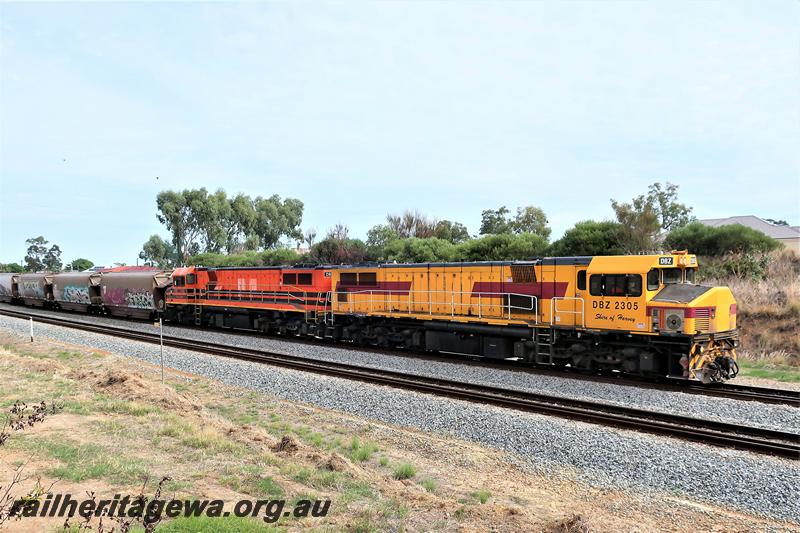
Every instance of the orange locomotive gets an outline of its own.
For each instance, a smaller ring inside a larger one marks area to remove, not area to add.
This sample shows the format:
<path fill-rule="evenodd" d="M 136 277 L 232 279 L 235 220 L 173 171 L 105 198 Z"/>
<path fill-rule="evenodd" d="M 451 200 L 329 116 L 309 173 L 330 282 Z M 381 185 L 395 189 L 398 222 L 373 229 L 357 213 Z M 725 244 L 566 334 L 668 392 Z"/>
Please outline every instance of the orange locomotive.
<path fill-rule="evenodd" d="M 173 285 L 167 292 L 166 319 L 188 324 L 258 330 L 265 333 L 274 332 L 282 334 L 317 334 L 317 328 L 309 325 L 316 325 L 316 310 L 324 308 L 332 289 L 332 267 L 237 267 L 219 268 L 189 267 L 175 269 L 172 274 Z"/>
<path fill-rule="evenodd" d="M 650 376 L 681 376 L 706 382 L 723 381 L 736 376 L 736 302 L 728 288 L 696 285 L 697 258 L 684 252 L 658 255 L 549 258 L 523 262 L 490 262 L 263 268 L 184 268 L 173 272 L 173 287 L 167 293 L 167 317 L 180 322 L 330 338 L 367 345 L 464 354 L 494 358 L 515 358 L 523 362 L 595 370 L 605 369 Z"/>

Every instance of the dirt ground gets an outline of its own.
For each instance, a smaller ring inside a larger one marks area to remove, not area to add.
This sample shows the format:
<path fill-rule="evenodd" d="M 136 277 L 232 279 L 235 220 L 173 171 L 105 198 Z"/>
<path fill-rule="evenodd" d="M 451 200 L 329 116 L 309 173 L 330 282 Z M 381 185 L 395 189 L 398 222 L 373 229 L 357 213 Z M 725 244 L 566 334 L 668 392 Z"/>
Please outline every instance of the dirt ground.
<path fill-rule="evenodd" d="M 34 343 L 0 330 L 0 426 L 15 401 L 57 403 L 61 408 L 34 425 L 12 432 L 0 449 L 0 497 L 19 468 L 27 479 L 11 488 L 15 498 L 29 493 L 37 483 L 55 493 L 84 494 L 88 491 L 109 499 L 115 494 L 138 495 L 146 479 L 145 493 L 152 493 L 159 479 L 168 476 L 162 497 L 221 499 L 230 502 L 245 498 L 331 498 L 331 511 L 326 518 L 280 518 L 276 530 L 371 531 L 532 531 L 573 533 L 591 531 L 745 531 L 791 529 L 789 525 L 666 494 L 642 494 L 594 489 L 569 480 L 569 472 L 553 472 L 552 476 L 534 475 L 519 468 L 508 454 L 457 439 L 382 424 L 331 411 L 288 402 L 193 375 L 168 370 L 162 385 L 159 369 L 137 360 L 45 340 Z M 158 528 L 171 531 L 223 531 L 268 530 L 258 518 L 245 523 L 217 517 L 204 525 L 164 521 Z M 64 519 L 26 518 L 4 524 L 11 531 L 58 531 Z"/>

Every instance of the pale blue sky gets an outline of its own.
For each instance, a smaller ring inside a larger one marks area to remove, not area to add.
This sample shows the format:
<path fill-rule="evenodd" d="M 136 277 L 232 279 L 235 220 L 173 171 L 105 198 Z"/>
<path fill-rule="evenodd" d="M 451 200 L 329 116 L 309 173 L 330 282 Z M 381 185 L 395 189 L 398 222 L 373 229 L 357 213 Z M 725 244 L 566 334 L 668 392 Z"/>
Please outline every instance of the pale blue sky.
<path fill-rule="evenodd" d="M 683 200 L 702 218 L 752 214 L 800 223 L 800 5 L 796 2 L 536 2 L 361 2 L 324 3 L 0 4 L 0 261 L 19 261 L 25 254 L 25 238 L 41 234 L 62 247 L 65 260 L 84 256 L 98 263 L 134 262 L 142 244 L 151 233 L 167 234 L 155 219 L 155 194 L 165 188 L 203 187 L 259 195 L 296 196 L 306 203 L 303 227 L 315 226 L 320 234 L 337 222 L 347 223 L 358 238 L 388 213 L 414 207 L 434 216 L 462 221 L 475 234 L 483 208 L 535 204 L 547 211 L 556 237 L 578 220 L 611 218 L 609 198 L 629 199 L 657 180 L 679 183 Z"/>

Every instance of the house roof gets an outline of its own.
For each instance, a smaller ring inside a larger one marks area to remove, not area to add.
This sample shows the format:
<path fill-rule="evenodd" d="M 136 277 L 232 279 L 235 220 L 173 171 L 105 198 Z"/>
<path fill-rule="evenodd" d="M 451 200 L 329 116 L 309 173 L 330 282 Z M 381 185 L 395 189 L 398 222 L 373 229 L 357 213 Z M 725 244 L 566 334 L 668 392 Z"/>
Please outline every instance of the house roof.
<path fill-rule="evenodd" d="M 800 238 L 800 230 L 796 227 L 775 225 L 755 216 L 750 215 L 746 216 L 737 216 L 725 218 L 699 220 L 700 223 L 714 227 L 736 224 L 740 224 L 762 232 L 775 239 L 791 239 Z"/>

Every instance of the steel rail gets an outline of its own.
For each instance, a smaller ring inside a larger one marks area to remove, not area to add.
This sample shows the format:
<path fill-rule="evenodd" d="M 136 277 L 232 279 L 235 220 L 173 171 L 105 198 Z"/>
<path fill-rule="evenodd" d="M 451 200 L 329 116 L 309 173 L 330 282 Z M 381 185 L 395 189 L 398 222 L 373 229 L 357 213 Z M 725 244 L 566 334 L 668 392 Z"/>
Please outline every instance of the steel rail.
<path fill-rule="evenodd" d="M 459 363 L 483 368 L 546 375 L 557 375 L 571 379 L 645 388 L 723 398 L 800 407 L 800 392 L 796 391 L 726 383 L 722 384 L 707 384 L 674 378 L 663 378 L 659 380 L 651 380 L 625 375 L 616 376 L 591 374 L 568 368 L 555 368 L 523 365 L 513 360 L 500 360 L 488 361 L 482 358 L 477 359 L 471 356 L 460 356 L 456 354 L 437 354 L 421 353 L 389 348 L 380 348 L 372 346 L 361 346 L 343 342 L 336 344 L 337 348 L 347 349 L 426 360 L 452 362 L 457 356 Z M 315 346 L 324 345 L 327 339 L 286 336 L 277 337 L 260 334 L 250 330 L 237 329 L 233 330 L 211 329 L 222 334 L 232 334 L 262 338 L 277 338 L 282 341 Z M 53 316 L 34 313 L 32 309 L 25 308 L 29 316 L 40 317 Z M 169 327 L 190 331 L 195 328 L 172 324 Z M 19 312 L 0 308 L 0 314 L 12 315 Z M 93 315 L 78 315 L 84 318 L 89 318 Z"/>
<path fill-rule="evenodd" d="M 800 435 L 776 430 L 741 425 L 714 420 L 709 420 L 556 396 L 409 374 L 342 363 L 315 360 L 289 354 L 235 347 L 165 335 L 162 340 L 167 346 L 321 374 L 420 392 L 462 400 L 634 430 L 718 446 L 741 449 L 800 460 Z M 159 334 L 37 315 L 40 322 L 150 343 L 159 343 Z M 29 314 L 0 310 L 0 314 L 28 318 Z"/>

